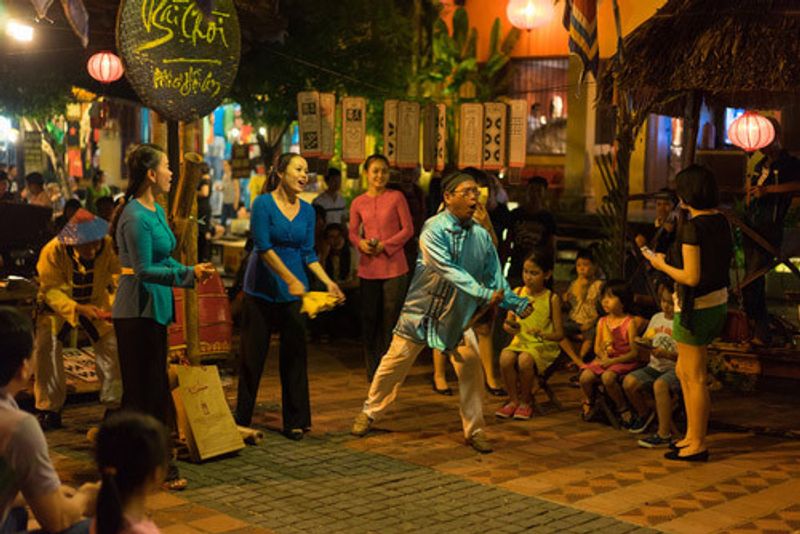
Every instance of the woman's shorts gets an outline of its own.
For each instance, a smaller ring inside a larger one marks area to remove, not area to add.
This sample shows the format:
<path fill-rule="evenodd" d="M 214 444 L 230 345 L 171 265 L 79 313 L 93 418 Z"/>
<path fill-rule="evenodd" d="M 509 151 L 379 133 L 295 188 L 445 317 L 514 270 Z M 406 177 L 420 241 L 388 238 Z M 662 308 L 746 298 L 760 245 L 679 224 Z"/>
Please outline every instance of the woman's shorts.
<path fill-rule="evenodd" d="M 704 346 L 709 344 L 722 333 L 727 317 L 727 303 L 712 307 L 693 311 L 691 323 L 692 330 L 687 329 L 681 325 L 681 313 L 677 312 L 674 316 L 672 337 L 676 342 L 696 346 Z"/>

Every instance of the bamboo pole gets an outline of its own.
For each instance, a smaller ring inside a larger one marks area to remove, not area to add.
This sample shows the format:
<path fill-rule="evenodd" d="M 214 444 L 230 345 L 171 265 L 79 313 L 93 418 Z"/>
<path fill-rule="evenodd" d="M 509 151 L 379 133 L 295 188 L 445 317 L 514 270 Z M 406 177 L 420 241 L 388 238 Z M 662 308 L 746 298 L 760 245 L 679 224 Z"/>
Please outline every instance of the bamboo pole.
<path fill-rule="evenodd" d="M 180 259 L 184 264 L 193 265 L 198 262 L 197 239 L 198 228 L 196 223 L 197 213 L 196 191 L 201 177 L 203 160 L 201 155 L 193 152 L 189 152 L 184 155 L 181 175 L 175 188 L 175 201 L 172 207 L 172 220 L 178 243 L 175 250 L 180 251 Z M 199 310 L 199 303 L 196 289 L 186 289 L 184 295 L 184 329 L 186 344 L 186 357 L 192 365 L 200 365 Z"/>

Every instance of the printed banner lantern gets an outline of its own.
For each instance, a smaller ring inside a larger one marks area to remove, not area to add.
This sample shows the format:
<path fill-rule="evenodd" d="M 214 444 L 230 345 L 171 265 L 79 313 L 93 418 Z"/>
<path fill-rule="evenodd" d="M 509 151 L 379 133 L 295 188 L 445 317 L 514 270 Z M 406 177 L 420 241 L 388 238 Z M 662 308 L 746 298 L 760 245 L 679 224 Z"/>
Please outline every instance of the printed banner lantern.
<path fill-rule="evenodd" d="M 416 102 L 400 101 L 398 105 L 397 144 L 397 159 L 396 166 L 400 168 L 415 168 L 419 163 L 420 129 L 420 105 Z"/>
<path fill-rule="evenodd" d="M 343 116 L 342 131 L 342 159 L 345 163 L 352 164 L 359 164 L 363 162 L 366 157 L 366 100 L 362 97 L 344 97 L 342 100 L 342 112 Z"/>
<path fill-rule="evenodd" d="M 318 157 L 321 153 L 321 132 L 320 95 L 317 91 L 299 92 L 297 96 L 298 110 L 298 119 L 300 134 L 300 152 L 303 157 Z"/>
<path fill-rule="evenodd" d="M 334 154 L 335 140 L 335 122 L 336 98 L 333 93 L 320 93 L 320 158 L 328 160 L 332 158 Z"/>
<path fill-rule="evenodd" d="M 166 119 L 178 121 L 191 121 L 211 113 L 228 93 L 237 73 L 240 56 L 240 31 L 236 7 L 233 0 L 214 0 L 210 18 L 204 15 L 194 0 L 122 0 L 119 6 L 116 29 L 119 53 L 123 61 L 127 78 L 144 104 Z"/>
<path fill-rule="evenodd" d="M 397 128 L 398 108 L 399 100 L 390 99 L 384 102 L 384 125 L 383 129 L 384 143 L 384 154 L 389 162 L 390 166 L 396 165 L 397 159 Z"/>
<path fill-rule="evenodd" d="M 461 105 L 460 112 L 460 132 L 458 162 L 459 168 L 470 167 L 481 168 L 483 164 L 484 106 L 479 103 L 469 103 Z"/>
<path fill-rule="evenodd" d="M 437 104 L 436 109 L 436 149 L 435 170 L 439 171 L 443 171 L 446 165 L 447 151 L 446 142 L 447 144 L 447 108 L 446 104 Z"/>
<path fill-rule="evenodd" d="M 522 99 L 509 101 L 508 140 L 508 165 L 512 168 L 524 168 L 526 161 L 527 134 L 528 114 L 529 109 L 527 101 Z"/>
<path fill-rule="evenodd" d="M 43 161 L 42 140 L 43 136 L 40 131 L 26 131 L 23 138 L 24 164 L 26 173 L 37 172 L 43 172 L 44 168 Z"/>
<path fill-rule="evenodd" d="M 507 108 L 504 103 L 486 103 L 484 106 L 484 129 L 483 168 L 486 170 L 499 170 L 505 167 L 506 159 L 506 124 Z"/>
<path fill-rule="evenodd" d="M 423 128 L 422 151 L 422 164 L 424 169 L 431 169 L 435 166 L 436 156 L 437 111 L 436 104 L 430 103 L 425 105 L 423 112 Z"/>

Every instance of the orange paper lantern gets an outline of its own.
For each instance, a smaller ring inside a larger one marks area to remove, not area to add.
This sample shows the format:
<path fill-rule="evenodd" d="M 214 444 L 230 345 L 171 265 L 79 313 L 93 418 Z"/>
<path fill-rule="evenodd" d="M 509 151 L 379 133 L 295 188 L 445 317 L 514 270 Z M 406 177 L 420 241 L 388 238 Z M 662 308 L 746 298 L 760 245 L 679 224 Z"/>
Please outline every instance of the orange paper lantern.
<path fill-rule="evenodd" d="M 772 123 L 768 119 L 761 115 L 752 111 L 746 111 L 744 114 L 732 122 L 728 130 L 728 136 L 732 143 L 741 148 L 746 152 L 750 153 L 765 147 L 771 144 L 775 137 L 775 130 Z"/>
<path fill-rule="evenodd" d="M 87 69 L 89 73 L 93 78 L 101 83 L 106 84 L 119 80 L 125 72 L 120 58 L 112 52 L 106 51 L 101 51 L 91 56 L 87 63 Z"/>
<path fill-rule="evenodd" d="M 519 29 L 528 31 L 546 24 L 551 20 L 553 13 L 552 0 L 509 0 L 506 11 L 509 20 L 513 26 Z"/>

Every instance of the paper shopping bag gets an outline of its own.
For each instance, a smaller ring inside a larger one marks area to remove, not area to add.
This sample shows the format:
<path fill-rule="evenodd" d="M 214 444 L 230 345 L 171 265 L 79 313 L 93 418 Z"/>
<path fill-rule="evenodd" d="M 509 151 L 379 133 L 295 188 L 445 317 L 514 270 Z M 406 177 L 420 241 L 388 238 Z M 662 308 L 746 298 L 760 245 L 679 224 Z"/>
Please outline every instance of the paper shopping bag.
<path fill-rule="evenodd" d="M 178 365 L 172 367 L 178 379 L 178 386 L 173 392 L 180 431 L 184 434 L 193 460 L 200 461 L 227 453 L 241 450 L 245 446 L 228 406 L 216 366 L 192 366 Z"/>

